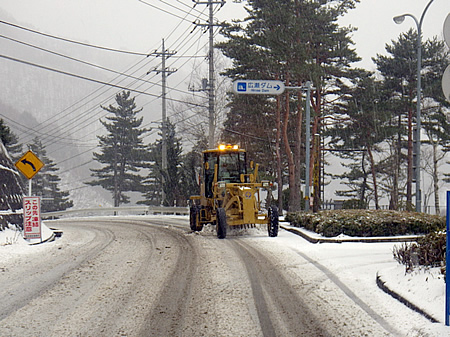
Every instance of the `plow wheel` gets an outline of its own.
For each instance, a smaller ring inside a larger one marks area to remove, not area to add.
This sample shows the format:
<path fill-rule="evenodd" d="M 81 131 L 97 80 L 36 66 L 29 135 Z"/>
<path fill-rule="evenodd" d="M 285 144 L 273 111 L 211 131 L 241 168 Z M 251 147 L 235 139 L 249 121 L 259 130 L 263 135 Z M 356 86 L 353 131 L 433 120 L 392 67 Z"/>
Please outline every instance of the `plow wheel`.
<path fill-rule="evenodd" d="M 198 213 L 199 215 L 199 209 L 196 205 L 190 207 L 190 227 L 192 231 L 201 231 L 203 226 L 201 224 L 200 225 L 198 220 L 199 218 Z"/>
<path fill-rule="evenodd" d="M 278 233 L 279 225 L 279 219 L 278 208 L 274 206 L 271 206 L 268 210 L 268 221 L 269 219 L 268 226 L 268 233 L 269 237 L 277 237 Z"/>
<path fill-rule="evenodd" d="M 217 236 L 219 239 L 223 239 L 226 238 L 227 226 L 226 216 L 226 212 L 224 208 L 218 208 L 217 211 L 217 223 L 216 228 L 217 232 Z"/>

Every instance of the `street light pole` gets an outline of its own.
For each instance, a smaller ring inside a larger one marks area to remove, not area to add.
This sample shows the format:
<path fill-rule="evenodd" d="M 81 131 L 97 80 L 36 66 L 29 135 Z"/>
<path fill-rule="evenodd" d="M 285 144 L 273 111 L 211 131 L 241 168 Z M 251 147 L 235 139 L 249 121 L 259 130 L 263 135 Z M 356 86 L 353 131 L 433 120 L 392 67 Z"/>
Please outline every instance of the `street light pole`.
<path fill-rule="evenodd" d="M 422 57 L 422 41 L 421 37 L 422 33 L 422 25 L 424 17 L 428 9 L 434 0 L 430 0 L 426 6 L 421 16 L 420 21 L 412 14 L 405 14 L 398 16 L 394 17 L 393 19 L 396 24 L 401 24 L 407 16 L 412 18 L 415 22 L 417 27 L 417 105 L 415 139 L 415 152 L 416 156 L 415 165 L 416 193 L 416 212 L 421 212 L 421 206 L 422 200 L 421 195 L 420 160 L 421 138 L 421 79 Z"/>

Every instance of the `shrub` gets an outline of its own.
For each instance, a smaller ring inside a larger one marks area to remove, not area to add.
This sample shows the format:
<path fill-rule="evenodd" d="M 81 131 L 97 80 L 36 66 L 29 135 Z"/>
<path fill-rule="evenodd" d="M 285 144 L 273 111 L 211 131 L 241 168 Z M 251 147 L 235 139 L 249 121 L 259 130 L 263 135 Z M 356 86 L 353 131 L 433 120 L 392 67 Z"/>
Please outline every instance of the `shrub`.
<path fill-rule="evenodd" d="M 304 212 L 288 213 L 285 219 L 290 222 L 292 226 L 301 227 L 328 237 L 332 237 L 341 234 L 364 237 L 371 236 L 385 236 L 421 234 L 426 234 L 445 229 L 445 218 L 443 217 L 422 213 L 394 211 L 388 210 L 354 210 L 335 210 L 321 211 L 317 213 L 308 213 Z"/>
<path fill-rule="evenodd" d="M 361 200 L 357 199 L 350 199 L 344 201 L 342 207 L 344 209 L 366 209 L 368 208 L 368 204 L 365 202 Z"/>
<path fill-rule="evenodd" d="M 446 235 L 443 233 L 438 233 L 434 232 L 418 239 L 417 242 L 411 243 L 403 243 L 400 247 L 396 246 L 393 249 L 393 255 L 395 260 L 406 267 L 406 272 L 410 272 L 414 270 L 414 268 L 418 266 L 431 267 L 436 267 L 443 266 L 445 262 L 446 242 Z"/>

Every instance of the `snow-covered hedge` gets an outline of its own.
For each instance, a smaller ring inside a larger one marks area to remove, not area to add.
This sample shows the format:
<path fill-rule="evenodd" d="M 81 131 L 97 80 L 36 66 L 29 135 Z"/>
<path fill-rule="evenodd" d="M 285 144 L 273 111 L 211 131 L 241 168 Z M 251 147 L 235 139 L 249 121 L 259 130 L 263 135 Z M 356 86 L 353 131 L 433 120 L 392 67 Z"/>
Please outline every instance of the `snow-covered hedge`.
<path fill-rule="evenodd" d="M 369 236 L 387 236 L 415 234 L 426 234 L 445 229 L 445 219 L 444 217 L 422 213 L 400 211 L 384 210 L 328 210 L 315 213 L 297 212 L 288 214 L 285 219 L 290 222 L 292 226 L 301 227 L 320 234 L 327 237 L 333 237 L 342 234 L 350 236 L 368 237 Z"/>
<path fill-rule="evenodd" d="M 418 239 L 417 242 L 407 243 L 403 243 L 402 245 L 394 247 L 393 252 L 394 258 L 401 264 L 405 265 L 406 272 L 410 272 L 414 270 L 414 268 L 418 266 L 433 267 L 441 267 L 441 271 L 444 275 L 445 269 L 444 270 L 446 247 L 446 233 L 439 233 L 435 232 L 426 235 Z"/>

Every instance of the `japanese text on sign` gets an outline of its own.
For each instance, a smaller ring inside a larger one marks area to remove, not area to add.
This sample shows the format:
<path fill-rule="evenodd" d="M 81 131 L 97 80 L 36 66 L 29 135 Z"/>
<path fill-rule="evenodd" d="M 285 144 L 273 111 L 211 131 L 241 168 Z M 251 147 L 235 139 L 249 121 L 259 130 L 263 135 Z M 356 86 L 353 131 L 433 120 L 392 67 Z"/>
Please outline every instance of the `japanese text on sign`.
<path fill-rule="evenodd" d="M 23 196 L 23 207 L 24 229 L 24 239 L 41 239 L 41 225 L 40 202 L 40 197 L 27 197 Z"/>
<path fill-rule="evenodd" d="M 233 82 L 233 91 L 237 94 L 272 94 L 276 95 L 280 94 L 284 92 L 285 88 L 284 84 L 280 81 L 276 80 L 238 80 Z"/>

